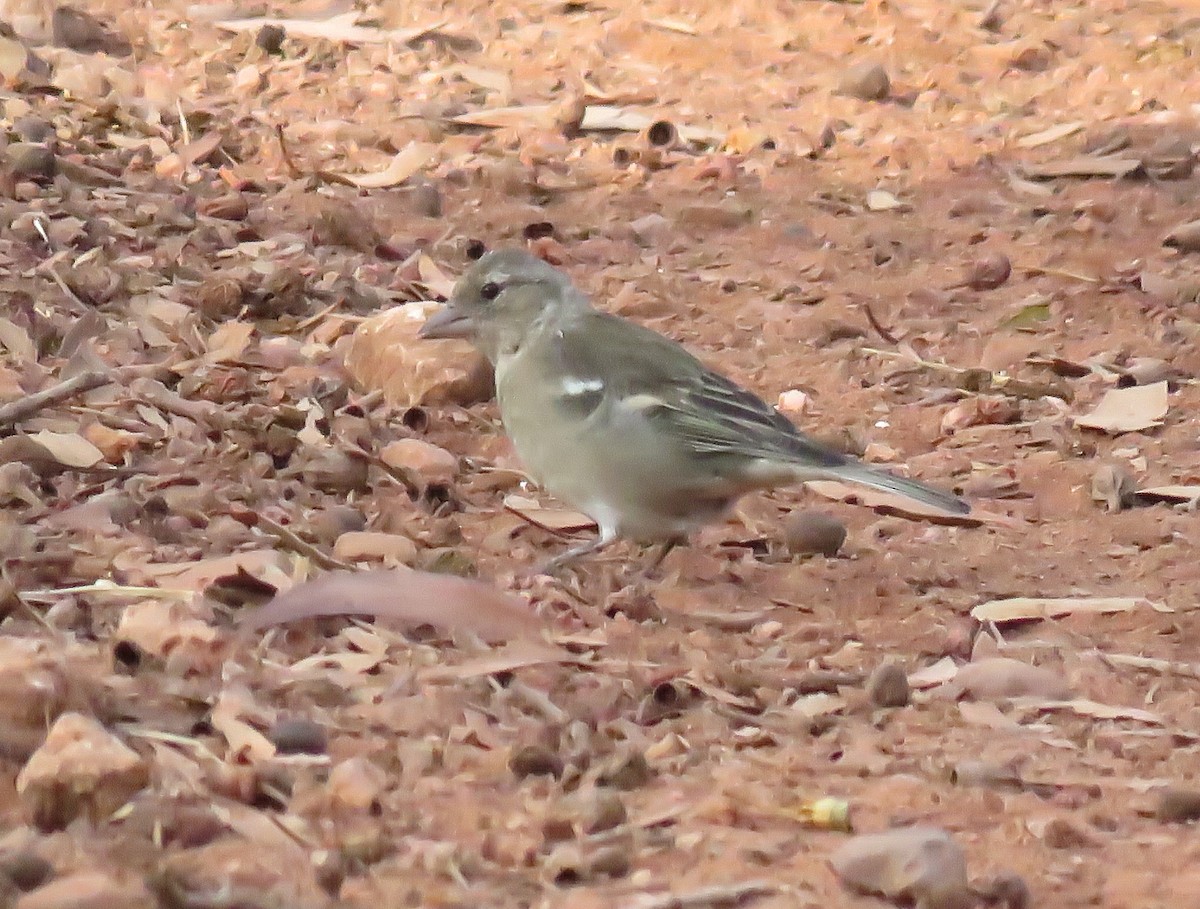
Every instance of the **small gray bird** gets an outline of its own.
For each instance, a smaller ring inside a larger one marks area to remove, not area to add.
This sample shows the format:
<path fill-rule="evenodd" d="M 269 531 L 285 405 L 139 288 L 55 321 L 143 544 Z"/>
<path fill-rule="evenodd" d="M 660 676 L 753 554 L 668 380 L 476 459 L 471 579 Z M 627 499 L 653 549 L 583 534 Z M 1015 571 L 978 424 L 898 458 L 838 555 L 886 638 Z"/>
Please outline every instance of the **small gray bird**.
<path fill-rule="evenodd" d="M 955 514 L 968 514 L 969 506 L 956 496 L 881 470 L 815 443 L 766 402 L 703 365 L 679 344 L 635 323 L 596 310 L 563 272 L 521 249 L 502 249 L 481 256 L 459 280 L 447 305 L 432 315 L 420 330 L 421 338 L 469 338 L 494 367 L 499 410 L 507 432 L 530 474 L 548 491 L 592 517 L 600 527 L 597 540 L 568 550 L 549 564 L 555 569 L 620 537 L 666 544 L 658 560 L 699 526 L 722 516 L 744 493 L 817 480 L 843 480 L 894 493 Z"/>

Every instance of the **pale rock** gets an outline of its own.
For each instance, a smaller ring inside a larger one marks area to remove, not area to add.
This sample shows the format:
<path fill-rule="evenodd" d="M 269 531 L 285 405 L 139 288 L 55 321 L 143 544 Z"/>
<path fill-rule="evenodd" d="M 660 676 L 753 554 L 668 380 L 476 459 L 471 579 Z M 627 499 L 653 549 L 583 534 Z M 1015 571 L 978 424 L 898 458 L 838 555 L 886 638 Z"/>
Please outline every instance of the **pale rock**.
<path fill-rule="evenodd" d="M 351 531 L 340 535 L 334 545 L 334 556 L 348 562 L 369 561 L 377 561 L 392 564 L 412 565 L 417 559 L 417 547 L 411 539 L 402 535 L 368 531 Z"/>
<path fill-rule="evenodd" d="M 364 321 L 355 332 L 347 349 L 345 363 L 350 376 L 365 390 L 380 390 L 391 405 L 402 407 L 441 403 L 469 404 L 489 399 L 492 393 L 493 383 L 491 365 L 468 342 L 454 339 L 425 340 L 416 337 L 424 321 L 437 309 L 437 304 L 422 305 L 414 303 L 384 311 Z"/>
<path fill-rule="evenodd" d="M 65 713 L 55 722 L 42 745 L 29 759 L 17 778 L 17 791 L 36 825 L 44 829 L 60 829 L 81 815 L 96 820 L 105 819 L 148 784 L 148 769 L 141 757 L 93 719 L 78 713 Z"/>
<path fill-rule="evenodd" d="M 331 800 L 344 807 L 364 812 L 383 795 L 388 782 L 387 775 L 382 769 L 364 757 L 352 757 L 336 765 L 330 772 L 326 787 Z"/>
<path fill-rule="evenodd" d="M 380 452 L 380 459 L 390 467 L 408 472 L 427 485 L 448 485 L 459 470 L 459 460 L 455 455 L 444 449 L 419 439 L 406 438 L 389 443 Z"/>

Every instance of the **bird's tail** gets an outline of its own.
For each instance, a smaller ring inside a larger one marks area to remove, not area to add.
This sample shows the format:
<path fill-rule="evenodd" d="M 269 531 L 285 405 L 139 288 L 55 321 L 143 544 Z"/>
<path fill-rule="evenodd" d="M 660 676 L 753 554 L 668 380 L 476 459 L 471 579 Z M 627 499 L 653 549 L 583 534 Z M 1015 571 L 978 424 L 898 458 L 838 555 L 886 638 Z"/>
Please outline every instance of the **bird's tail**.
<path fill-rule="evenodd" d="M 829 477 L 851 482 L 890 493 L 894 493 L 924 504 L 955 514 L 968 514 L 971 506 L 954 494 L 934 488 L 917 481 L 905 478 L 860 462 L 850 462 L 828 470 Z"/>

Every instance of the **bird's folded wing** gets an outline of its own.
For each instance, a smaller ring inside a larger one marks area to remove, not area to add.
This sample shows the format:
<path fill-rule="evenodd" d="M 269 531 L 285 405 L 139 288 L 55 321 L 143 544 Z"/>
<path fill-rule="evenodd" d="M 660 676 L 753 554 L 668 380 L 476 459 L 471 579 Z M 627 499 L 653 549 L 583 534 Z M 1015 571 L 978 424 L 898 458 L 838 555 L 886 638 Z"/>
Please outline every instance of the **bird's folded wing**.
<path fill-rule="evenodd" d="M 806 438 L 787 419 L 761 399 L 708 368 L 678 344 L 644 327 L 592 310 L 563 328 L 555 339 L 555 369 L 563 383 L 564 395 L 573 390 L 586 390 L 598 406 L 601 396 L 606 407 L 638 409 L 664 432 L 699 456 L 736 456 L 798 462 L 806 465 L 836 467 L 847 462 L 845 457 Z"/>

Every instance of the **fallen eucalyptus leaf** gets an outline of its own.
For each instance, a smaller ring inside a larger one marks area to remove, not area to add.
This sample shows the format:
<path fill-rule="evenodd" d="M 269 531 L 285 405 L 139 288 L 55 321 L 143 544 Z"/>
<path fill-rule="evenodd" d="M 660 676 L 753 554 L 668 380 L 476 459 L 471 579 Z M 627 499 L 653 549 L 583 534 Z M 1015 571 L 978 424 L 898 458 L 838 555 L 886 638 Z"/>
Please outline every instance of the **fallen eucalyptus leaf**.
<path fill-rule="evenodd" d="M 454 576 L 407 570 L 378 570 L 359 572 L 332 572 L 292 588 L 244 618 L 244 627 L 251 632 L 267 626 L 316 617 L 366 615 L 399 620 L 410 627 L 430 625 L 446 631 L 467 631 L 489 641 L 539 636 L 544 625 L 522 600 L 481 582 Z"/>
<path fill-rule="evenodd" d="M 1022 169 L 1025 176 L 1035 180 L 1046 180 L 1067 177 L 1092 178 L 1098 177 L 1117 178 L 1125 178 L 1144 173 L 1145 169 L 1141 159 L 1134 157 L 1104 156 L 1089 156 L 1085 155 L 1036 165 L 1025 165 Z"/>
<path fill-rule="evenodd" d="M 990 657 L 962 665 L 954 679 L 943 686 L 942 693 L 948 697 L 987 701 L 1027 696 L 1036 696 L 1051 700 L 1065 700 L 1073 694 L 1066 681 L 1057 671 L 1041 666 L 1036 666 L 1006 657 Z"/>
<path fill-rule="evenodd" d="M 1114 434 L 1139 431 L 1161 427 L 1169 408 L 1169 397 L 1168 382 L 1162 381 L 1156 383 L 1109 390 L 1094 410 L 1089 414 L 1075 418 L 1076 425 L 1082 428 L 1093 429 Z"/>

